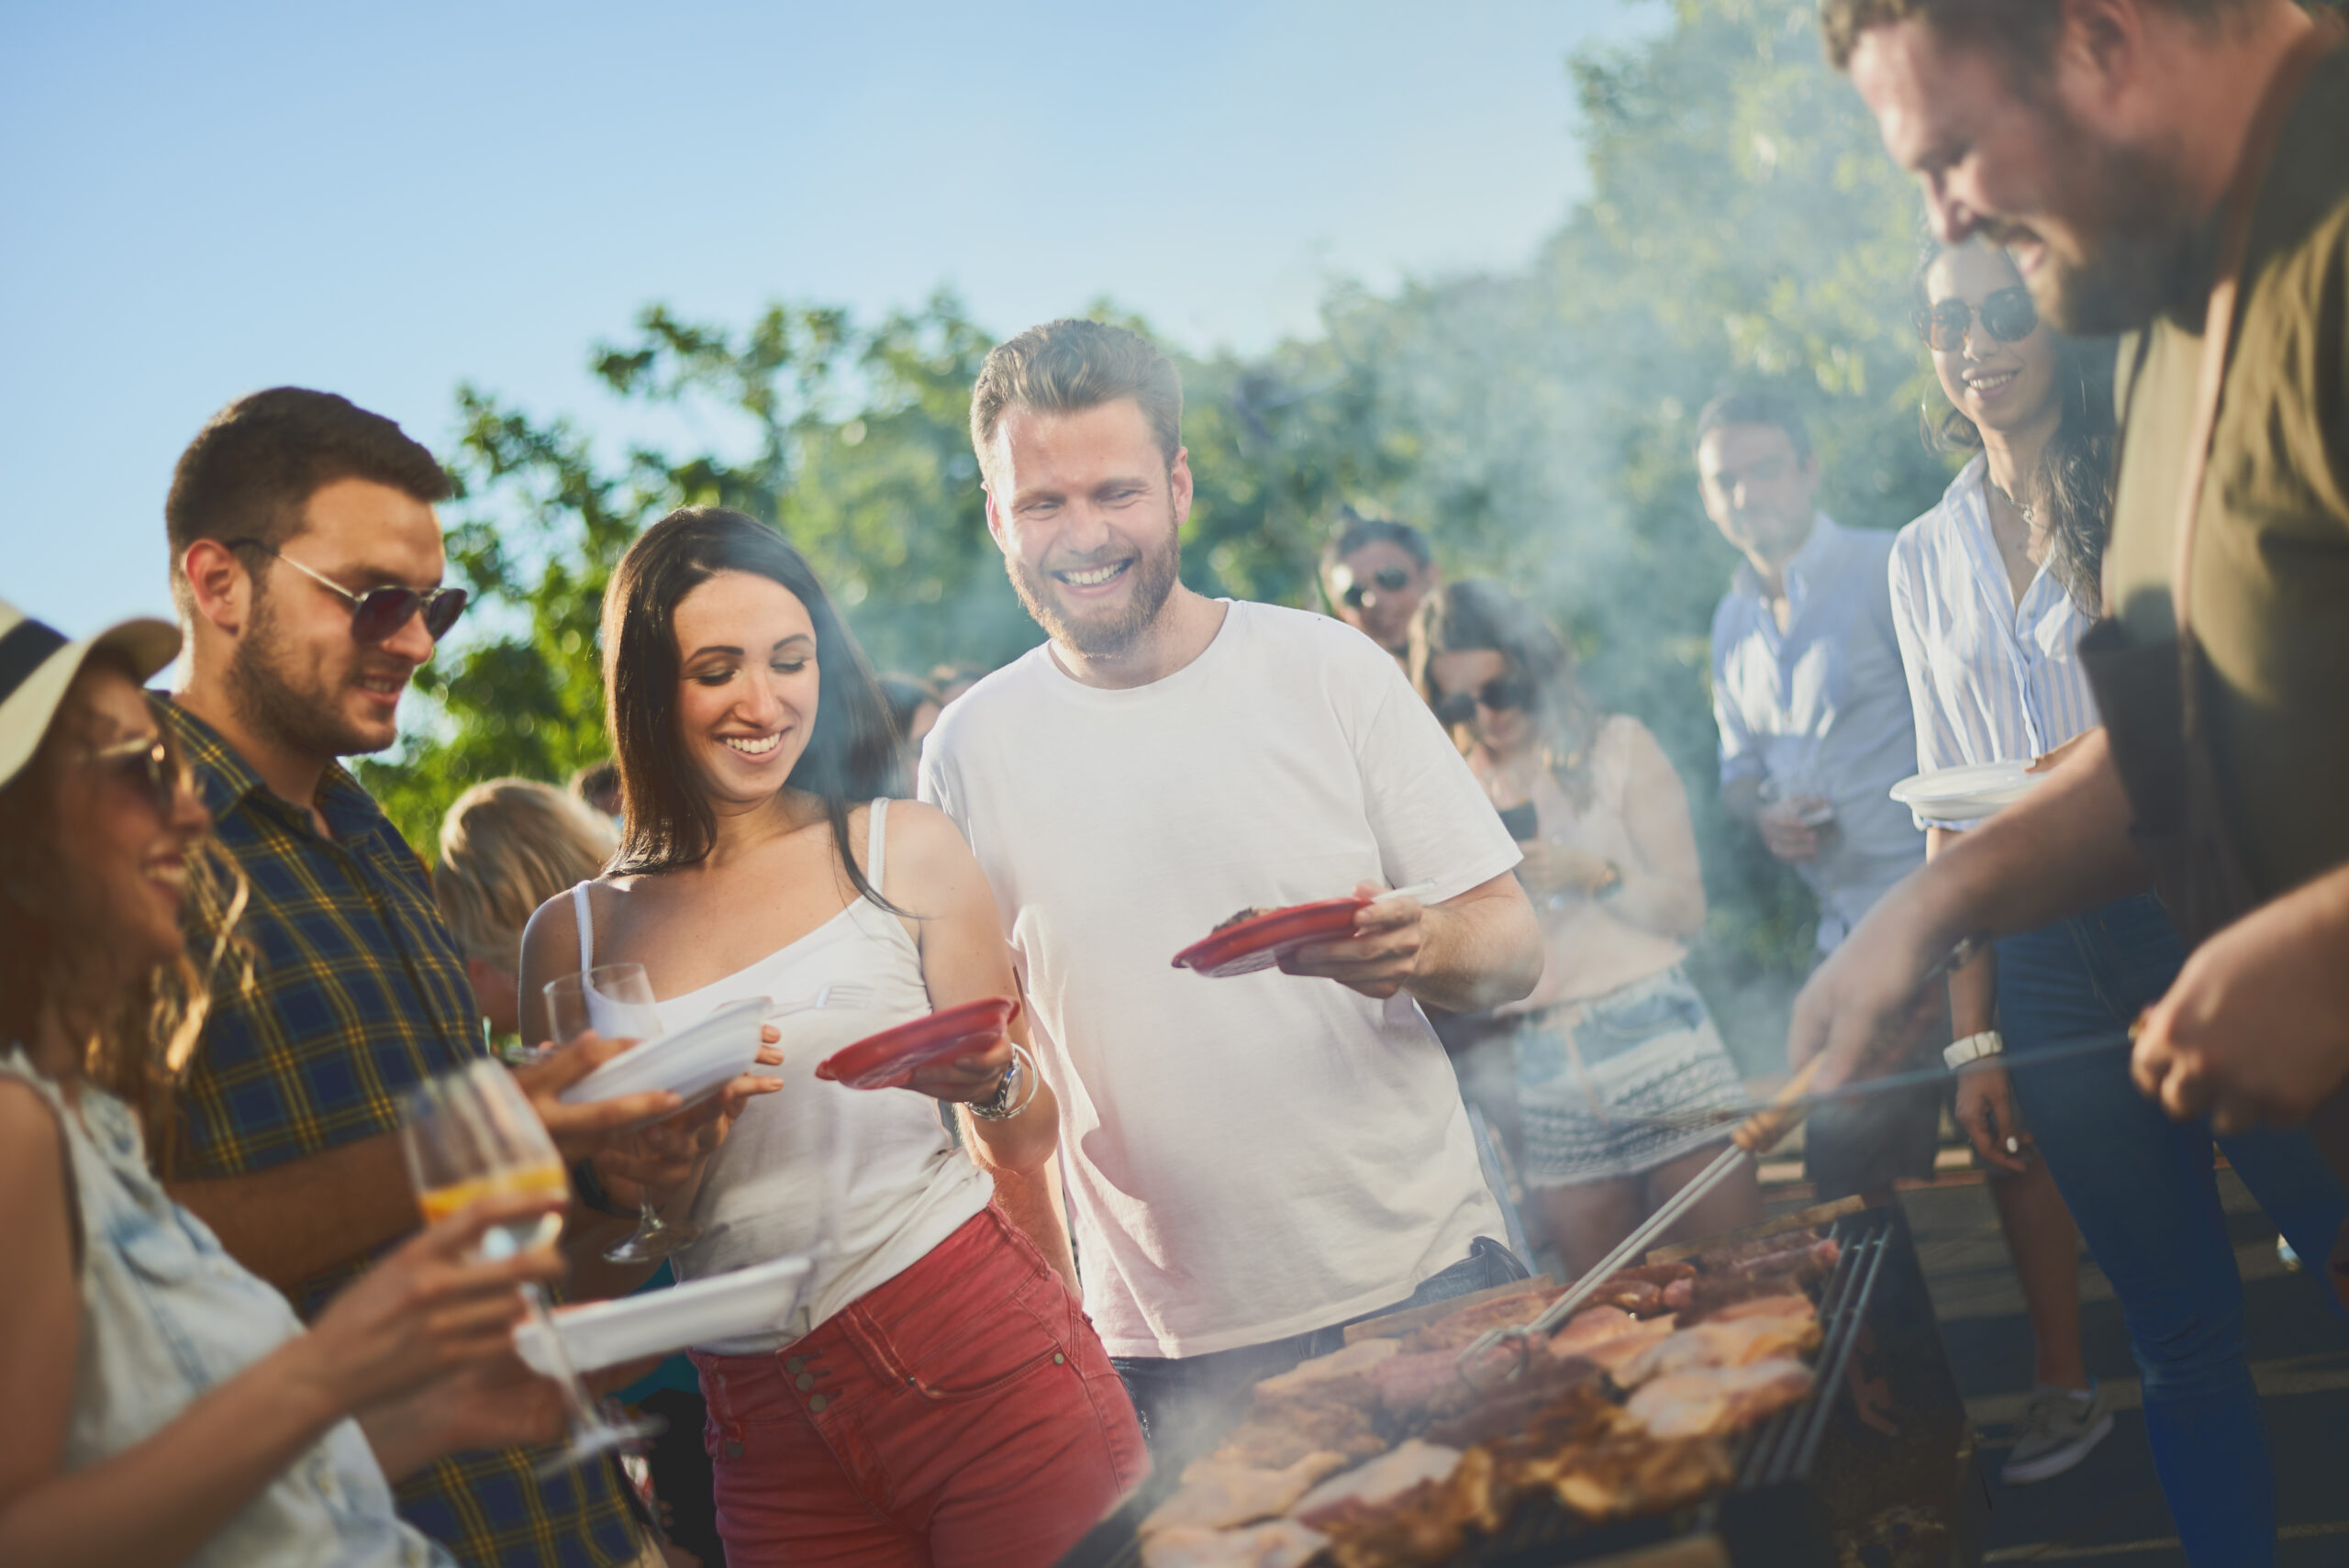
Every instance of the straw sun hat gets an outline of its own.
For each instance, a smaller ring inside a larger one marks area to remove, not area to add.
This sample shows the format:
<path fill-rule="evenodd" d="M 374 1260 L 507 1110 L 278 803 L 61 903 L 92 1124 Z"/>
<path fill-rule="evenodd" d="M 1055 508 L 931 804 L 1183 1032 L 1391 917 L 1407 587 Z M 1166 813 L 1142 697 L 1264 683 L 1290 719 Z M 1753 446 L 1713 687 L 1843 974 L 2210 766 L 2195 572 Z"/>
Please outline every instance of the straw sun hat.
<path fill-rule="evenodd" d="M 0 787 L 12 781 L 34 755 L 60 703 L 90 652 L 105 649 L 125 657 L 142 684 L 169 665 L 181 651 L 181 634 L 176 627 L 160 619 L 142 617 L 123 621 L 90 638 L 74 641 L 0 599 Z"/>

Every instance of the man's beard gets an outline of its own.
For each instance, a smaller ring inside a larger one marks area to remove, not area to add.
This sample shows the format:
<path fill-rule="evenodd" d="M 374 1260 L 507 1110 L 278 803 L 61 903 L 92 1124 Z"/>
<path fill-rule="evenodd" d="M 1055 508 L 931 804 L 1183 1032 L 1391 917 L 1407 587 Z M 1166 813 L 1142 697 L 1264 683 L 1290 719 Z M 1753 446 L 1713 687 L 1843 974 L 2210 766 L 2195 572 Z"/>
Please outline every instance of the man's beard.
<path fill-rule="evenodd" d="M 2042 314 L 2057 330 L 2075 337 L 2108 336 L 2143 327 L 2178 295 L 2186 260 L 2199 222 L 2185 191 L 2165 161 L 2145 150 L 2098 142 L 2076 126 L 2065 125 L 2061 133 L 2082 153 L 2080 172 L 2071 177 L 2075 234 L 2082 236 L 2086 255 L 2066 258 L 2049 247 L 2043 265 L 2027 280 Z M 1985 228 L 1993 243 L 2018 237 L 2021 227 L 1993 222 Z"/>
<path fill-rule="evenodd" d="M 258 737 L 301 755 L 340 757 L 385 750 L 389 743 L 355 728 L 340 717 L 340 688 L 320 680 L 304 684 L 289 678 L 285 667 L 290 664 L 266 595 L 254 604 L 252 624 L 231 655 L 226 673 L 229 700 L 242 723 Z"/>
<path fill-rule="evenodd" d="M 1111 619 L 1076 619 L 1063 614 L 1049 575 L 1036 572 L 1016 555 L 1006 552 L 1007 573 L 1026 610 L 1053 640 L 1090 658 L 1115 658 L 1128 651 L 1151 626 L 1173 591 L 1177 577 L 1178 551 L 1171 531 L 1163 549 L 1144 549 L 1130 569 L 1134 581 L 1124 608 Z"/>

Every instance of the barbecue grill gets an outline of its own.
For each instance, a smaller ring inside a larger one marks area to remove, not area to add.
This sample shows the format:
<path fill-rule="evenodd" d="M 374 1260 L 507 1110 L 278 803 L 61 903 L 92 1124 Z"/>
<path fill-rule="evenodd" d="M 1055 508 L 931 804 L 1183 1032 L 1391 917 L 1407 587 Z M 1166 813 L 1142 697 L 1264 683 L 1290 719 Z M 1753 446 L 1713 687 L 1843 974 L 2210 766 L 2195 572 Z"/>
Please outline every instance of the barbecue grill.
<path fill-rule="evenodd" d="M 1477 1540 L 1452 1561 L 1451 1568 L 1545 1568 L 1568 1563 L 1620 1568 L 1760 1568 L 1817 1564 L 1853 1568 L 1970 1568 L 1980 1561 L 1977 1531 L 1987 1499 L 1974 1477 L 1973 1434 L 1941 1340 L 1904 1213 L 1896 1206 L 1846 1214 L 1833 1223 L 1842 1255 L 1820 1291 L 1815 1390 L 1809 1397 L 1773 1415 L 1739 1440 L 1736 1478 L 1722 1491 L 1678 1512 L 1593 1525 L 1545 1496 L 1527 1500 L 1500 1535 Z M 1062 1561 L 1061 1568 L 1140 1568 L 1139 1521 L 1178 1485 L 1180 1463 L 1171 1459 L 1139 1494 L 1100 1525 Z"/>

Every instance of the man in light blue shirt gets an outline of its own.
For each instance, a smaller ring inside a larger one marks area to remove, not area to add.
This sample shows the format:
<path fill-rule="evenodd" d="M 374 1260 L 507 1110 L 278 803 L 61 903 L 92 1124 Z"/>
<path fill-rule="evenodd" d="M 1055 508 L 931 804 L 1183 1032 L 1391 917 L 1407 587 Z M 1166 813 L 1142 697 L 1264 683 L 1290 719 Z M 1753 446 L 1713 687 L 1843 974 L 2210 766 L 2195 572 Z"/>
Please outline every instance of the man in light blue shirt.
<path fill-rule="evenodd" d="M 1830 952 L 1879 896 L 1924 862 L 1925 837 L 1888 789 L 1916 769 L 1914 718 L 1890 605 L 1887 567 L 1892 534 L 1841 528 L 1815 507 L 1819 466 L 1798 412 L 1775 395 L 1742 393 L 1718 397 L 1699 416 L 1697 453 L 1703 503 L 1717 528 L 1743 558 L 1713 618 L 1711 667 L 1724 806 L 1757 829 L 1772 853 L 1800 873 L 1819 899 L 1818 952 Z M 1887 1193 L 1894 1177 L 1932 1174 L 1940 1096 L 1931 1089 L 1878 1095 L 1864 1116 L 1815 1115 L 1806 1144 L 1806 1163 L 1823 1200 L 1853 1192 Z"/>

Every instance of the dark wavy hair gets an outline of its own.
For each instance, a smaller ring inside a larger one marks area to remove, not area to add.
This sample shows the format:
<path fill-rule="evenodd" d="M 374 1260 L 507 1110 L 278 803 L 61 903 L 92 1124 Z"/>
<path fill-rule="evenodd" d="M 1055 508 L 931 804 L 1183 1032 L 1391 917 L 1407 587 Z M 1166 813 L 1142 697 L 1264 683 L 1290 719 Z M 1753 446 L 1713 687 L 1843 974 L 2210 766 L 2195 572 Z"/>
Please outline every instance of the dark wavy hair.
<path fill-rule="evenodd" d="M 620 776 L 624 836 L 609 873 L 644 873 L 698 863 L 715 844 L 715 817 L 684 745 L 675 717 L 682 665 L 674 624 L 675 607 L 690 592 L 720 573 L 744 572 L 777 583 L 803 602 L 815 628 L 818 678 L 818 708 L 807 746 L 785 784 L 821 799 L 847 878 L 856 893 L 896 912 L 868 882 L 852 851 L 848 824 L 852 806 L 890 792 L 900 740 L 872 668 L 805 558 L 778 531 L 739 511 L 701 506 L 675 509 L 648 528 L 622 558 L 606 591 L 602 619 L 607 724 Z"/>
<path fill-rule="evenodd" d="M 2114 402 L 2114 345 L 2110 339 L 2075 339 L 2049 330 L 2055 364 L 2055 383 L 2062 404 L 2061 424 L 2043 452 L 2033 480 L 2049 516 L 2047 568 L 2083 612 L 2093 617 L 2101 612 L 2101 563 L 2109 534 L 2118 439 Z M 1941 413 L 1932 412 L 1938 393 L 1929 387 L 1920 414 L 1927 446 L 1944 451 L 1980 451 L 1984 441 L 1975 423 L 1941 396 Z M 1927 275 L 1948 248 L 1928 239 L 1913 277 L 1916 307 L 1931 308 Z"/>
<path fill-rule="evenodd" d="M 1506 658 L 1509 673 L 1529 679 L 1536 693 L 1532 717 L 1541 734 L 1550 772 L 1578 807 L 1588 805 L 1590 750 L 1606 716 L 1592 703 L 1575 673 L 1573 656 L 1562 639 L 1531 606 L 1501 584 L 1488 580 L 1466 579 L 1441 584 L 1424 600 L 1414 619 L 1409 662 L 1412 683 L 1431 706 L 1439 700 L 1431 671 L 1433 657 L 1447 652 L 1496 651 Z"/>

